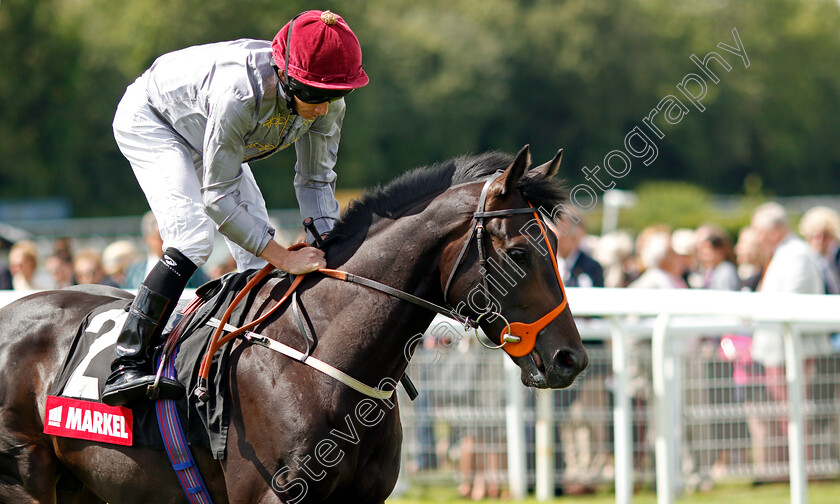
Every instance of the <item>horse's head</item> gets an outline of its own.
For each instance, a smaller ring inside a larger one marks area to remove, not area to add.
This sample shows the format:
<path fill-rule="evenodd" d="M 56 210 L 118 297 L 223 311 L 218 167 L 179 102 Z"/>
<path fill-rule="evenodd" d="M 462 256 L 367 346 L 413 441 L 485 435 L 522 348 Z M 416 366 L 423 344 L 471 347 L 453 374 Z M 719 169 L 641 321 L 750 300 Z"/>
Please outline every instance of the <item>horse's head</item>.
<path fill-rule="evenodd" d="M 547 226 L 541 215 L 555 216 L 562 208 L 563 198 L 558 182 L 553 179 L 559 167 L 562 150 L 548 163 L 529 170 L 530 156 L 526 145 L 504 172 L 481 183 L 470 185 L 478 196 L 478 204 L 468 226 L 459 228 L 458 236 L 444 252 L 441 268 L 445 297 L 456 306 L 458 313 L 476 321 L 494 344 L 501 346 L 521 369 L 522 382 L 527 386 L 542 388 L 561 388 L 569 386 L 589 362 L 568 305 L 554 254 L 556 250 L 556 236 Z"/>

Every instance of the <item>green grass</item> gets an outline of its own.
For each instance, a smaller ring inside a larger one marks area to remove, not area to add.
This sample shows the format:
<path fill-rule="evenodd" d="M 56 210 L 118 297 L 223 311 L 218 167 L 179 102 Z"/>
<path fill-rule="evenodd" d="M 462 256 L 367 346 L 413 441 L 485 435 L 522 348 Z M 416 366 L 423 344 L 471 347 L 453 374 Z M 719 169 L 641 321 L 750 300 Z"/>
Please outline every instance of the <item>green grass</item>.
<path fill-rule="evenodd" d="M 790 487 L 786 484 L 773 484 L 754 487 L 747 483 L 737 484 L 720 484 L 710 491 L 681 496 L 675 501 L 679 504 L 703 504 L 707 503 L 722 504 L 788 504 L 790 500 Z M 416 487 L 398 498 L 388 499 L 387 504 L 426 504 L 457 503 L 462 504 L 469 501 L 458 497 L 456 489 L 445 487 Z M 808 491 L 808 504 L 840 504 L 840 481 L 809 482 Z M 590 496 L 565 496 L 556 498 L 555 502 L 565 504 L 613 504 L 616 498 L 612 492 L 603 491 Z M 633 504 L 656 504 L 656 496 L 653 491 L 645 490 L 634 494 Z M 532 497 L 519 502 L 537 504 L 537 500 Z M 482 502 L 493 502 L 487 499 Z"/>

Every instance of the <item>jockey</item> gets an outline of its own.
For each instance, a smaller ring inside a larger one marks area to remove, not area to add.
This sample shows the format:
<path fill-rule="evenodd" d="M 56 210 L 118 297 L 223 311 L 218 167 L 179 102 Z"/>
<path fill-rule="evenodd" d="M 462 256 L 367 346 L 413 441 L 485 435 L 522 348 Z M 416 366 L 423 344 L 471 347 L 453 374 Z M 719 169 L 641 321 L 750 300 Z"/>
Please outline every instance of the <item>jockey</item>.
<path fill-rule="evenodd" d="M 367 84 L 359 41 L 345 21 L 333 12 L 312 10 L 298 15 L 281 29 L 272 42 L 246 39 L 192 47 L 163 55 L 128 88 L 117 109 L 113 125 L 116 141 L 130 164 L 158 222 L 165 253 L 140 286 L 117 342 L 116 353 L 101 401 L 119 406 L 141 396 L 154 379 L 146 348 L 157 339 L 190 277 L 210 257 L 216 228 L 223 235 L 240 271 L 263 267 L 267 262 L 291 274 L 303 274 L 327 265 L 322 251 L 311 246 L 291 252 L 274 241 L 266 206 L 248 163 L 268 156 L 295 143 L 297 158 L 294 183 L 302 217 L 312 217 L 319 234 L 330 230 L 340 211 L 334 195 L 336 159 L 345 107 L 343 96 Z M 174 381 L 161 379 L 161 397 L 184 395 L 184 386 Z"/>

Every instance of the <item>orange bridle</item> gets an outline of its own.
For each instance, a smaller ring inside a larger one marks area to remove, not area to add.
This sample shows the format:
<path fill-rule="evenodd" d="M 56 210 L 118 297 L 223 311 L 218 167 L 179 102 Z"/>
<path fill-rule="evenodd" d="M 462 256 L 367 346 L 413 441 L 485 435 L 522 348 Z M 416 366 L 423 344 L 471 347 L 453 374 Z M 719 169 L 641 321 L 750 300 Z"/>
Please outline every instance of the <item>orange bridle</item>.
<path fill-rule="evenodd" d="M 482 312 L 473 322 L 477 323 L 487 316 L 497 316 L 504 321 L 505 326 L 500 335 L 500 344 L 496 346 L 484 345 L 490 348 L 503 348 L 510 356 L 521 357 L 531 352 L 535 346 L 537 334 L 542 330 L 567 308 L 567 299 L 559 268 L 544 225 L 538 213 L 530 203 L 528 208 L 505 209 L 493 211 L 485 211 L 487 195 L 490 186 L 502 173 L 486 181 L 481 192 L 477 208 L 473 215 L 472 226 L 444 288 L 444 300 L 445 300 L 458 268 L 465 255 L 473 236 L 475 236 L 479 259 L 479 269 L 482 273 L 482 288 L 487 304 Z M 561 304 L 533 323 L 514 322 L 510 324 L 501 313 L 490 311 L 491 301 L 489 291 L 483 239 L 484 227 L 484 219 L 509 216 L 527 213 L 533 214 L 546 244 L 562 296 Z M 467 320 L 466 326 L 473 321 Z"/>
<path fill-rule="evenodd" d="M 538 214 L 534 212 L 535 218 L 539 226 L 548 251 L 563 298 L 560 304 L 548 313 L 533 323 L 514 322 L 507 325 L 501 334 L 502 339 L 508 333 L 519 338 L 519 342 L 508 342 L 503 348 L 509 355 L 517 357 L 525 356 L 533 350 L 537 335 L 550 323 L 565 310 L 568 304 L 564 286 L 555 255 L 549 240 L 544 226 Z"/>

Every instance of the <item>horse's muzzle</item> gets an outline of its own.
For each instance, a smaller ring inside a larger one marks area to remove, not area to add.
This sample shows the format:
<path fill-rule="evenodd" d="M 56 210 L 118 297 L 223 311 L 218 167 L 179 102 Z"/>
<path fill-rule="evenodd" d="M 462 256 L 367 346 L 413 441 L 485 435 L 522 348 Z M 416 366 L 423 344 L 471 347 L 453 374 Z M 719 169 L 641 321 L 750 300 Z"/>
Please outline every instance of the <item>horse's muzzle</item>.
<path fill-rule="evenodd" d="M 538 346 L 526 356 L 513 359 L 522 371 L 521 378 L 524 385 L 537 388 L 564 388 L 570 386 L 578 375 L 587 367 L 589 359 L 583 347 L 563 347 L 556 351 L 550 359 L 544 357 Z"/>
<path fill-rule="evenodd" d="M 556 351 L 552 360 L 552 365 L 547 368 L 547 379 L 549 388 L 562 388 L 570 386 L 574 380 L 588 365 L 589 359 L 585 350 L 582 346 L 578 348 L 562 348 Z"/>

